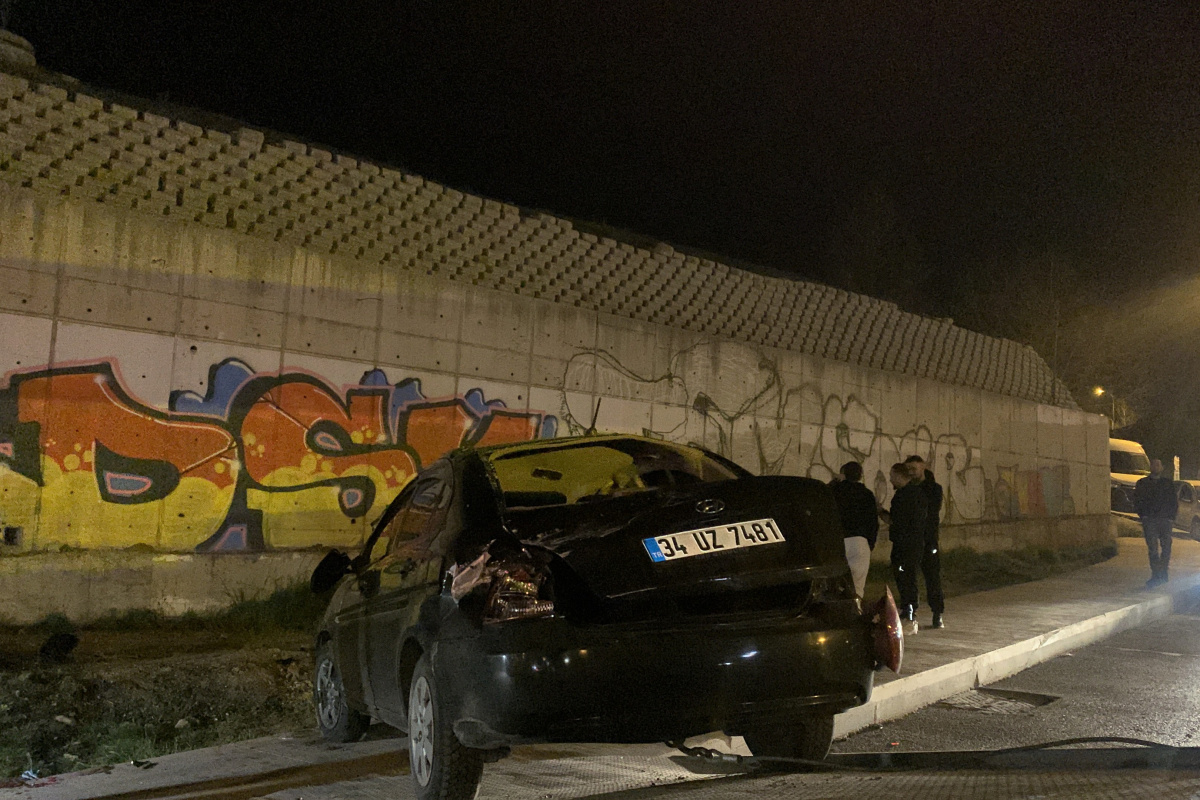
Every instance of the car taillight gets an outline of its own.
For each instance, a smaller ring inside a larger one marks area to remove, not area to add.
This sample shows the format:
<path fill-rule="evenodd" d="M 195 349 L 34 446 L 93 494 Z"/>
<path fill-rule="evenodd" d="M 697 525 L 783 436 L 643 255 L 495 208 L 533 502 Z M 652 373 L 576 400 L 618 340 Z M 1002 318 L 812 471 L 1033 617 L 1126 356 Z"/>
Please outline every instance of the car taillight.
<path fill-rule="evenodd" d="M 494 622 L 550 616 L 555 612 L 553 585 L 547 554 L 525 548 L 515 550 L 506 548 L 500 555 L 494 555 L 488 549 L 472 562 L 454 565 L 449 571 L 451 597 L 463 608 L 472 608 L 482 622 Z"/>
<path fill-rule="evenodd" d="M 890 588 L 885 588 L 885 594 L 865 613 L 870 627 L 873 655 L 876 669 L 886 667 L 895 673 L 899 674 L 903 660 L 904 650 L 904 637 L 898 612 Z"/>
<path fill-rule="evenodd" d="M 495 622 L 549 616 L 554 614 L 554 601 L 545 595 L 545 590 L 549 575 L 544 570 L 528 565 L 501 562 L 495 567 L 484 612 L 484 622 Z"/>

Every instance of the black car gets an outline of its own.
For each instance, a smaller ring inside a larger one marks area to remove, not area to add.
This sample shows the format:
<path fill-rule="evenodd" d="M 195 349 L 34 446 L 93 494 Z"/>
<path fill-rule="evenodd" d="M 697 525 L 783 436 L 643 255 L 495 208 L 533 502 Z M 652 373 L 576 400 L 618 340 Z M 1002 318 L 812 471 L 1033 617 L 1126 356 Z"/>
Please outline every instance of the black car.
<path fill-rule="evenodd" d="M 337 584 L 318 637 L 314 687 L 320 730 L 331 741 L 357 739 L 372 717 L 409 733 L 411 768 L 419 797 L 472 797 L 485 762 L 502 757 L 516 742 L 671 742 L 714 730 L 743 736 L 755 755 L 823 759 L 831 743 L 834 713 L 865 702 L 882 662 L 898 670 L 899 631 L 865 617 L 853 589 L 834 502 L 827 487 L 815 479 L 756 476 L 709 451 L 633 436 L 589 436 L 455 451 L 423 470 L 390 505 L 357 558 L 331 552 L 313 574 L 313 590 L 324 593 Z"/>

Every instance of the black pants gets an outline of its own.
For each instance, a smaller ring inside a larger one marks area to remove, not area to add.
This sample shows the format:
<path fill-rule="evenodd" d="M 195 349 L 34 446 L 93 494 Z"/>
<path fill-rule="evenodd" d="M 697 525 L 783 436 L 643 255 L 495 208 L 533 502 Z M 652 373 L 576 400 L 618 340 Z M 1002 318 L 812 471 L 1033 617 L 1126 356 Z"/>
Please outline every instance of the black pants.
<path fill-rule="evenodd" d="M 919 607 L 918 571 L 923 574 L 927 600 L 932 612 L 939 615 L 944 613 L 944 597 L 941 580 L 940 565 L 940 549 L 936 540 L 927 545 L 897 548 L 894 545 L 891 563 L 893 577 L 899 593 L 899 604 L 901 608 L 911 605 L 914 611 Z"/>
<path fill-rule="evenodd" d="M 893 543 L 891 562 L 892 575 L 898 589 L 900 611 L 904 612 L 906 606 L 911 606 L 914 612 L 919 605 L 919 594 L 917 576 L 922 560 L 922 553 L 919 544 L 915 546 L 904 546 Z"/>
<path fill-rule="evenodd" d="M 1167 580 L 1173 540 L 1173 519 L 1161 519 L 1143 518 L 1144 537 L 1148 547 L 1149 558 L 1153 579 Z"/>
<path fill-rule="evenodd" d="M 924 577 L 927 600 L 933 614 L 940 615 L 944 612 L 944 596 L 942 587 L 940 565 L 940 550 L 936 536 L 931 541 L 927 541 L 925 545 L 921 560 L 921 570 Z"/>

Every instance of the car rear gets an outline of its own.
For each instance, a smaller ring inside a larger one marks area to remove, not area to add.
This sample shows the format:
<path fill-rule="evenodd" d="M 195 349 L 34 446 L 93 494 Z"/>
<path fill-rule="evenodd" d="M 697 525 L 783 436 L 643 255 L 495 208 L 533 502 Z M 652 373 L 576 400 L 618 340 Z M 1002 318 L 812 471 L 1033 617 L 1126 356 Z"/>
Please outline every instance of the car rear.
<path fill-rule="evenodd" d="M 438 657 L 450 678 L 446 683 L 460 710 L 456 731 L 467 746 L 485 747 L 525 740 L 655 741 L 721 729 L 737 735 L 750 727 L 815 713 L 831 714 L 866 701 L 876 660 L 870 631 L 852 587 L 832 497 L 824 485 L 805 478 L 747 476 L 743 471 L 706 471 L 689 452 L 689 473 L 650 489 L 642 479 L 593 499 L 568 484 L 570 456 L 586 458 L 604 471 L 623 463 L 604 442 L 521 464 L 520 474 L 535 473 L 568 491 L 545 488 L 533 477 L 508 494 L 519 503 L 505 509 L 505 525 L 514 538 L 503 554 L 485 555 L 492 571 L 488 591 L 477 591 L 479 623 L 440 640 Z M 655 463 L 633 445 L 615 442 L 616 451 L 631 456 L 647 480 Z M 510 615 L 513 607 L 537 610 Z"/>

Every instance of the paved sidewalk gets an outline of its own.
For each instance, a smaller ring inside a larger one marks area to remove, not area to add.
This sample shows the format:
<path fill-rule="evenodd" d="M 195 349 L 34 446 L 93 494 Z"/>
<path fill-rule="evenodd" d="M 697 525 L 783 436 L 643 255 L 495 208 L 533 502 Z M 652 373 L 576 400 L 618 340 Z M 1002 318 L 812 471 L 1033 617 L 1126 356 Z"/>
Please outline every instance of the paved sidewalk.
<path fill-rule="evenodd" d="M 880 674 L 870 703 L 838 716 L 836 732 L 840 736 L 874 723 L 893 719 L 971 687 L 996 681 L 1053 657 L 1090 644 L 1117 631 L 1171 614 L 1176 598 L 1200 589 L 1200 543 L 1177 538 L 1172 561 L 1172 582 L 1150 592 L 1143 588 L 1149 572 L 1144 541 L 1125 537 L 1118 540 L 1118 556 L 1104 563 L 1059 577 L 949 599 L 944 630 L 923 630 L 908 639 L 903 675 Z M 0 790 L 0 798 L 43 798 L 50 800 L 109 797 L 132 793 L 141 798 L 262 796 L 292 787 L 309 786 L 368 775 L 407 772 L 403 739 L 383 739 L 339 746 L 324 744 L 310 734 L 297 737 L 273 737 L 157 758 L 152 769 L 117 764 L 110 770 L 68 774 L 36 782 L 34 786 Z M 568 764 L 600 753 L 594 746 L 548 746 L 544 748 L 522 748 L 522 757 L 490 767 L 488 772 L 499 780 L 509 773 L 539 769 L 530 761 L 562 761 L 556 769 L 570 772 Z M 689 740 L 740 753 L 748 752 L 740 739 L 717 736 Z M 626 756 L 653 757 L 644 746 L 623 751 Z"/>
<path fill-rule="evenodd" d="M 890 720 L 961 691 L 1000 680 L 1056 656 L 1098 641 L 1120 630 L 1170 615 L 1176 598 L 1200 588 L 1200 542 L 1175 539 L 1171 568 L 1173 580 L 1155 590 L 1144 589 L 1149 573 L 1146 546 L 1142 539 L 1118 538 L 1118 555 L 1106 562 L 1058 577 L 948 599 L 945 630 L 922 629 L 906 641 L 905 663 L 901 676 L 880 673 L 870 703 L 839 716 L 835 733 L 840 737 L 873 723 Z"/>

